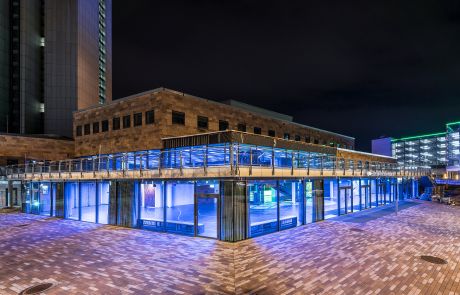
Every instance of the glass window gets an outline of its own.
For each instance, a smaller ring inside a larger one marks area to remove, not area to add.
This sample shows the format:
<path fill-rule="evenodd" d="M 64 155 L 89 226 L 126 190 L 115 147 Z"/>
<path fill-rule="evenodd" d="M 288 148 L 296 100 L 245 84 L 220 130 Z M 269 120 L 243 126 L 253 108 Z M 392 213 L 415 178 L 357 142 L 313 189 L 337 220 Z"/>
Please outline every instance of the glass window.
<path fill-rule="evenodd" d="M 237 126 L 238 131 L 245 132 L 246 132 L 246 124 L 242 123 L 239 123 Z"/>
<path fill-rule="evenodd" d="M 319 143 L 318 139 L 314 139 L 314 144 L 319 144 Z"/>
<path fill-rule="evenodd" d="M 219 131 L 224 131 L 229 129 L 229 125 L 228 121 L 223 120 L 219 120 Z"/>
<path fill-rule="evenodd" d="M 276 136 L 276 132 L 273 130 L 268 130 L 268 136 L 275 137 Z"/>
<path fill-rule="evenodd" d="M 40 203 L 39 205 L 40 209 L 39 214 L 42 215 L 50 216 L 51 214 L 51 186 L 49 182 L 43 182 L 45 183 L 40 183 L 39 187 L 40 199 Z"/>
<path fill-rule="evenodd" d="M 96 182 L 83 182 L 80 184 L 81 204 L 81 220 L 84 221 L 96 223 Z"/>
<path fill-rule="evenodd" d="M 300 135 L 295 135 L 295 141 L 300 141 Z"/>
<path fill-rule="evenodd" d="M 276 181 L 249 180 L 248 183 L 249 215 L 249 236 L 253 237 L 277 231 L 278 230 L 277 199 Z"/>
<path fill-rule="evenodd" d="M 150 111 L 145 112 L 145 123 L 146 125 L 151 124 L 155 123 L 154 122 L 154 110 L 150 110 Z"/>
<path fill-rule="evenodd" d="M 128 128 L 132 125 L 130 124 L 131 122 L 130 117 L 131 119 L 130 115 L 125 115 L 127 116 L 123 116 L 123 128 Z"/>
<path fill-rule="evenodd" d="M 140 186 L 141 199 L 140 206 L 141 208 L 140 213 L 140 217 L 142 221 L 142 227 L 146 229 L 164 231 L 164 197 L 163 196 L 164 188 L 162 181 L 150 182 L 141 183 Z"/>
<path fill-rule="evenodd" d="M 108 224 L 109 204 L 109 200 L 110 182 L 108 181 L 100 181 L 102 182 L 98 182 L 98 212 L 98 221 L 96 222 L 103 224 Z"/>
<path fill-rule="evenodd" d="M 220 193 L 218 180 L 200 180 L 196 182 L 196 189 L 195 193 L 197 198 L 197 235 L 207 237 L 214 238 L 218 238 L 218 228 L 217 224 L 218 214 L 218 202 Z"/>
<path fill-rule="evenodd" d="M 172 123 L 174 124 L 185 125 L 185 114 L 184 112 L 172 111 Z"/>
<path fill-rule="evenodd" d="M 201 116 L 197 116 L 197 127 L 200 129 L 208 129 L 208 117 Z"/>
<path fill-rule="evenodd" d="M 98 133 L 99 133 L 99 122 L 94 122 L 93 125 L 93 134 Z"/>
<path fill-rule="evenodd" d="M 80 125 L 76 127 L 76 136 L 82 136 L 82 126 Z"/>
<path fill-rule="evenodd" d="M 280 229 L 285 229 L 294 227 L 298 226 L 302 224 L 302 195 L 302 184 L 300 180 L 288 180 L 284 181 L 279 181 L 279 186 L 278 190 L 279 194 L 280 220 Z"/>
<path fill-rule="evenodd" d="M 89 135 L 91 132 L 90 128 L 91 130 L 90 124 L 85 124 L 84 127 L 84 135 Z"/>
<path fill-rule="evenodd" d="M 64 189 L 65 201 L 64 199 L 65 205 L 65 218 L 70 219 L 79 220 L 79 209 L 80 205 L 79 196 L 79 186 L 77 182 L 66 182 L 65 185 Z"/>
<path fill-rule="evenodd" d="M 305 184 L 305 222 L 308 223 L 312 223 L 314 220 L 313 196 L 313 181 L 306 181 Z"/>
<path fill-rule="evenodd" d="M 325 179 L 324 182 L 324 219 L 326 219 L 338 216 L 338 183 L 336 179 Z"/>
<path fill-rule="evenodd" d="M 310 136 L 306 136 L 305 141 L 306 143 L 310 143 L 311 141 L 311 140 Z"/>
<path fill-rule="evenodd" d="M 193 236 L 194 232 L 194 181 L 168 181 L 166 184 L 166 231 L 176 233 Z"/>
<path fill-rule="evenodd" d="M 113 124 L 112 129 L 115 130 L 119 130 L 120 128 L 120 119 L 119 117 L 115 117 L 114 119 L 113 117 Z"/>
<path fill-rule="evenodd" d="M 142 124 L 142 113 L 135 113 L 133 116 L 133 120 L 134 122 L 133 121 L 134 126 L 141 126 Z"/>
<path fill-rule="evenodd" d="M 284 133 L 284 137 L 283 138 L 287 140 L 291 139 L 290 138 L 290 134 L 288 133 Z"/>
<path fill-rule="evenodd" d="M 108 120 L 103 120 L 101 123 L 102 128 L 101 129 L 102 132 L 107 132 L 109 127 Z"/>
<path fill-rule="evenodd" d="M 254 127 L 254 134 L 262 134 L 262 131 L 260 127 Z"/>

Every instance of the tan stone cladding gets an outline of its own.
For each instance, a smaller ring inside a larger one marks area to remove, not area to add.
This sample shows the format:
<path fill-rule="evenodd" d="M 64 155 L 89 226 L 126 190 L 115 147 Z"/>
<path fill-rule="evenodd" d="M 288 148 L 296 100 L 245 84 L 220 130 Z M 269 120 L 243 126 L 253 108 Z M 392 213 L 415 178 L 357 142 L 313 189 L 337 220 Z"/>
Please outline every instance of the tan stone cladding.
<path fill-rule="evenodd" d="M 28 136 L 1 134 L 0 137 L 0 166 L 6 165 L 6 159 L 14 160 L 18 160 L 19 163 L 23 163 L 25 159 L 30 160 L 62 160 L 74 157 L 74 141 L 67 139 L 61 139 L 41 137 Z"/>
<path fill-rule="evenodd" d="M 332 144 L 354 149 L 354 138 L 274 118 L 225 104 L 185 94 L 175 91 L 162 88 L 114 101 L 108 104 L 74 112 L 74 127 L 75 149 L 76 156 L 90 155 L 153 149 L 161 149 L 161 138 L 196 134 L 206 132 L 219 131 L 219 120 L 227 121 L 229 130 L 238 130 L 238 124 L 245 124 L 247 132 L 253 133 L 255 127 L 261 128 L 261 135 L 268 135 L 268 130 L 273 130 L 276 137 L 283 137 L 287 132 L 293 141 L 298 135 L 301 141 L 328 145 Z M 173 111 L 185 113 L 185 125 L 173 124 L 172 119 Z M 199 116 L 208 118 L 208 128 L 199 128 L 197 122 Z M 154 124 L 146 124 L 146 112 L 154 109 Z M 142 113 L 142 125 L 134 127 L 134 117 L 135 113 Z M 120 130 L 113 130 L 113 118 L 120 118 Z M 123 122 L 123 117 L 130 115 L 130 127 L 124 129 Z M 102 133 L 102 120 L 107 120 L 109 126 L 108 131 Z M 93 126 L 94 122 L 99 122 L 99 133 L 94 133 Z M 77 127 L 82 132 L 82 136 L 77 136 Z M 85 134 L 85 128 L 90 130 L 89 134 Z"/>

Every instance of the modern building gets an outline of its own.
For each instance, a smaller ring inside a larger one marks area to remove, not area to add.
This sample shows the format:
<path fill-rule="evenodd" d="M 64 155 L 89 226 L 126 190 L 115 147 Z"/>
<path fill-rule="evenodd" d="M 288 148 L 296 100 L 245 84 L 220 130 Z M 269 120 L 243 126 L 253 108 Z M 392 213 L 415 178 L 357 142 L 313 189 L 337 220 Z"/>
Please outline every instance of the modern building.
<path fill-rule="evenodd" d="M 399 165 L 408 169 L 416 167 L 425 167 L 436 168 L 449 173 L 449 177 L 457 178 L 460 170 L 460 155 L 459 151 L 460 145 L 460 122 L 452 122 L 446 124 L 446 130 L 441 132 L 400 138 L 392 138 L 388 137 L 384 138 L 376 139 L 372 141 L 372 153 L 395 157 Z"/>
<path fill-rule="evenodd" d="M 112 95 L 111 50 L 111 0 L 5 0 L 0 2 L 0 132 L 20 134 L 51 134 L 72 137 L 72 111 L 111 101 Z"/>
<path fill-rule="evenodd" d="M 226 241 L 237 241 L 391 203 L 395 200 L 418 195 L 416 177 L 428 172 L 422 169 L 400 170 L 395 158 L 354 151 L 354 138 L 296 123 L 290 117 L 236 102 L 220 103 L 162 88 L 132 96 L 100 106 L 92 107 L 74 112 L 75 158 L 56 161 L 32 162 L 7 167 L 6 172 L 11 191 L 13 183 L 20 183 L 21 189 L 20 205 L 24 212 L 91 222 L 218 239 Z"/>

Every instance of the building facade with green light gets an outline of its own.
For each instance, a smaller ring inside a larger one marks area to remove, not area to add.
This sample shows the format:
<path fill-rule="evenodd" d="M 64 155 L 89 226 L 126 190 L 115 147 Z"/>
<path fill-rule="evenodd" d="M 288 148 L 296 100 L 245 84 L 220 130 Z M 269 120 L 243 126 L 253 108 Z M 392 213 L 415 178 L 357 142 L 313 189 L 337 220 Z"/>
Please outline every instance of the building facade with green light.
<path fill-rule="evenodd" d="M 459 151 L 460 145 L 460 122 L 452 122 L 446 124 L 445 131 L 434 133 L 398 138 L 393 138 L 389 137 L 376 139 L 372 141 L 372 153 L 395 157 L 399 165 L 408 168 L 420 167 L 443 168 L 448 172 L 453 172 L 454 176 L 458 175 L 458 171 L 460 171 L 460 155 Z"/>

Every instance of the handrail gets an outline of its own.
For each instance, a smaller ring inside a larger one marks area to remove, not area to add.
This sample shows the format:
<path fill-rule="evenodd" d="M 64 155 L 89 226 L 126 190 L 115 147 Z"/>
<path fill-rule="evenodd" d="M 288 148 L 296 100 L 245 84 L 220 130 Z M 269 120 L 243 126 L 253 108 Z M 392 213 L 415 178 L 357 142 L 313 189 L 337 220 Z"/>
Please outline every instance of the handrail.
<path fill-rule="evenodd" d="M 318 168 L 322 176 L 325 171 L 331 171 L 333 175 L 345 175 L 348 170 L 352 175 L 401 176 L 419 176 L 431 174 L 431 169 L 422 167 L 402 167 L 394 163 L 367 161 L 360 159 L 350 159 L 328 154 L 321 154 L 309 152 L 290 151 L 268 147 L 252 146 L 246 146 L 240 147 L 240 144 L 231 144 L 233 145 L 196 147 L 188 149 L 180 148 L 173 149 L 109 155 L 103 155 L 84 158 L 50 161 L 35 162 L 6 166 L 3 171 L 6 176 L 23 174 L 64 173 L 106 172 L 117 171 L 152 171 L 157 170 L 161 176 L 161 170 L 172 169 L 203 168 L 204 174 L 211 167 L 224 166 L 235 167 L 237 172 L 239 167 L 250 167 L 250 170 L 259 167 L 271 168 L 273 172 L 277 169 L 290 169 L 292 174 L 295 169 L 304 169 L 309 172 Z"/>

